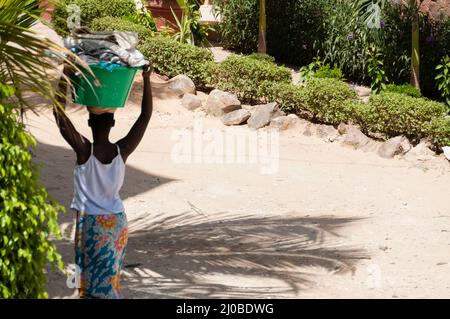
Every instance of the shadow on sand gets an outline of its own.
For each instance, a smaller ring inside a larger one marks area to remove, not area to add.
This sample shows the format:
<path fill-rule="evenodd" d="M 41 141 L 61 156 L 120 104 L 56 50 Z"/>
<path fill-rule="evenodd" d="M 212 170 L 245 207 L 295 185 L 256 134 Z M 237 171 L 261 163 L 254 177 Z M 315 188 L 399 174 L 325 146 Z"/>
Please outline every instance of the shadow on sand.
<path fill-rule="evenodd" d="M 204 212 L 193 209 L 180 214 L 150 214 L 142 218 L 136 218 L 129 221 L 130 234 L 122 277 L 123 297 L 130 298 L 273 298 L 281 296 L 293 296 L 315 284 L 315 275 L 352 273 L 358 261 L 369 257 L 362 249 L 339 244 L 340 233 L 349 223 L 358 222 L 357 218 L 315 217 L 268 217 L 246 214 L 235 214 L 227 212 Z M 41 170 L 41 181 L 57 201 L 67 206 L 70 202 L 73 190 L 72 169 L 67 169 L 67 162 L 75 163 L 75 156 L 71 150 L 46 144 L 38 143 L 35 161 L 47 163 Z M 126 180 L 122 194 L 124 199 L 152 189 L 172 181 L 166 178 L 149 174 L 132 167 L 127 167 Z M 74 296 L 74 290 L 66 287 L 66 276 L 60 273 L 49 273 L 49 297 Z M 67 239 L 56 241 L 57 248 L 66 264 L 73 263 L 73 243 Z M 73 220 L 73 214 L 67 213 L 61 217 L 61 221 Z"/>

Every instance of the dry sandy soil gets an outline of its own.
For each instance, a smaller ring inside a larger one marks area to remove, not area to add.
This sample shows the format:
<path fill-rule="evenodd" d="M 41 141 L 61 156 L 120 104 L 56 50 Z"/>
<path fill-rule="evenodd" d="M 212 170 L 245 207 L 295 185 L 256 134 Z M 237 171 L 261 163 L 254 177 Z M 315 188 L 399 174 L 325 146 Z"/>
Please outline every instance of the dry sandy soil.
<path fill-rule="evenodd" d="M 178 142 L 173 138 L 177 133 L 193 131 L 196 114 L 181 107 L 179 99 L 167 95 L 153 77 L 155 111 L 142 143 L 127 162 L 126 181 L 121 193 L 129 220 L 130 235 L 122 281 L 123 293 L 126 298 L 407 298 L 450 298 L 450 206 L 449 201 L 450 165 L 441 156 L 423 161 L 409 161 L 403 158 L 384 159 L 371 152 L 350 149 L 315 137 L 305 137 L 297 126 L 280 134 L 278 170 L 271 174 L 262 174 L 261 168 L 266 164 L 244 158 L 243 163 L 205 163 L 202 157 L 199 162 L 178 163 L 171 154 Z M 66 264 L 73 263 L 73 233 L 74 213 L 68 209 L 73 192 L 72 173 L 76 157 L 59 134 L 50 110 L 41 109 L 39 116 L 28 112 L 26 121 L 30 130 L 38 140 L 35 160 L 42 164 L 41 180 L 54 198 L 67 207 L 67 212 L 59 217 L 65 238 L 56 242 Z M 111 133 L 113 142 L 125 135 L 138 115 L 142 86 L 139 75 L 128 104 L 116 112 L 116 126 Z M 66 276 L 49 271 L 48 289 L 51 298 L 76 297 L 76 291 L 66 286 Z M 72 106 L 69 110 L 70 117 L 81 132 L 90 138 L 86 109 Z M 212 127 L 224 133 L 238 130 L 234 128 L 225 129 L 217 118 L 207 117 L 203 120 L 204 131 Z M 246 137 L 249 132 L 244 125 L 243 133 Z"/>

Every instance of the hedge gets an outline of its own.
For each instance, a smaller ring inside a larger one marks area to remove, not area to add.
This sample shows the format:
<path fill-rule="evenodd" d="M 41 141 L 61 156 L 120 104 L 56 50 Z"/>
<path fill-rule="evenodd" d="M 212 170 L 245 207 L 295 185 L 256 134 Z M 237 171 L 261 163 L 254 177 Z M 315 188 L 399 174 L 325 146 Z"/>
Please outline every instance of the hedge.
<path fill-rule="evenodd" d="M 426 136 L 428 131 L 427 126 L 431 121 L 445 116 L 447 109 L 445 104 L 432 101 L 422 98 L 415 98 L 402 94 L 389 92 L 377 95 L 373 95 L 370 99 L 369 104 L 369 110 L 365 119 L 367 128 L 370 132 L 378 132 L 386 135 L 386 137 L 391 137 L 399 135 L 404 135 L 416 140 Z"/>
<path fill-rule="evenodd" d="M 152 38 L 148 38 L 137 47 L 146 57 L 152 61 L 155 71 L 163 75 L 171 77 L 181 74 L 185 74 L 191 78 L 198 88 L 205 88 L 210 81 L 210 74 L 214 59 L 212 52 L 208 49 L 184 44 L 162 36 L 157 36 Z"/>
<path fill-rule="evenodd" d="M 395 85 L 397 84 L 388 84 L 384 90 L 386 92 L 400 93 L 403 94 L 418 98 L 422 96 L 420 90 L 413 86 L 409 84 Z"/>
<path fill-rule="evenodd" d="M 434 119 L 426 125 L 426 134 L 432 144 L 437 148 L 441 148 L 445 146 L 450 146 L 450 117 L 440 117 Z"/>
<path fill-rule="evenodd" d="M 60 35 L 65 36 L 69 34 L 67 23 L 70 14 L 74 14 L 68 11 L 68 5 L 77 5 L 80 9 L 80 22 L 81 26 L 90 26 L 92 21 L 96 18 L 108 17 L 123 17 L 132 15 L 137 13 L 136 6 L 134 0 L 57 0 L 55 3 L 55 7 L 53 15 L 53 22 L 55 29 Z"/>
<path fill-rule="evenodd" d="M 235 93 L 241 100 L 248 102 L 257 102 L 267 95 L 261 83 L 267 82 L 272 83 L 284 83 L 288 84 L 292 82 L 292 78 L 291 71 L 287 68 L 279 66 L 264 59 L 260 60 L 253 57 L 249 57 L 232 55 L 216 66 L 212 73 L 211 85 L 217 88 Z"/>
<path fill-rule="evenodd" d="M 92 21 L 90 26 L 93 31 L 111 31 L 115 30 L 136 32 L 138 35 L 140 40 L 142 41 L 150 37 L 154 36 L 154 32 L 148 28 L 145 27 L 139 24 L 134 23 L 123 19 L 111 17 L 104 17 L 100 18 L 97 18 Z"/>

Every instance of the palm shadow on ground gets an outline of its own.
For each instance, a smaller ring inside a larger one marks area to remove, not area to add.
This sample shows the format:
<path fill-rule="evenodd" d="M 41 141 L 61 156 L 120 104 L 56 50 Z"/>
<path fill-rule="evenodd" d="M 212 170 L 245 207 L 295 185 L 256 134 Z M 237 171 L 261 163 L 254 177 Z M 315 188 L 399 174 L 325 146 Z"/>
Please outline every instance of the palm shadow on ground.
<path fill-rule="evenodd" d="M 130 235 L 124 269 L 122 273 L 122 287 L 125 298 L 276 298 L 282 296 L 293 296 L 315 285 L 316 275 L 337 275 L 353 273 L 358 260 L 370 258 L 362 249 L 336 244 L 339 239 L 338 233 L 347 224 L 358 221 L 357 219 L 328 217 L 279 218 L 224 214 L 200 215 L 196 212 L 189 211 L 175 216 L 153 216 L 151 220 L 130 220 Z"/>
<path fill-rule="evenodd" d="M 265 217 L 260 215 L 206 212 L 193 207 L 190 211 L 172 215 L 142 214 L 143 218 L 132 219 L 129 223 L 130 235 L 122 278 L 123 296 L 131 298 L 266 298 L 288 295 L 295 295 L 301 290 L 314 286 L 314 273 L 351 273 L 358 261 L 369 257 L 362 249 L 338 244 L 341 231 L 350 223 L 357 222 L 357 218 L 338 218 L 330 216 L 313 217 Z M 76 163 L 72 150 L 39 142 L 34 162 L 46 164 L 41 167 L 41 181 L 58 202 L 68 207 L 73 193 L 73 180 L 72 169 L 67 169 L 67 162 Z M 124 199 L 150 190 L 172 180 L 163 177 L 151 175 L 133 167 L 127 167 L 125 183 L 122 194 Z M 49 273 L 49 293 L 51 297 L 74 295 L 74 290 L 67 288 L 65 276 L 61 273 Z M 66 265 L 73 262 L 73 242 L 67 238 L 55 242 Z M 61 216 L 60 221 L 73 221 L 74 215 L 69 212 Z"/>

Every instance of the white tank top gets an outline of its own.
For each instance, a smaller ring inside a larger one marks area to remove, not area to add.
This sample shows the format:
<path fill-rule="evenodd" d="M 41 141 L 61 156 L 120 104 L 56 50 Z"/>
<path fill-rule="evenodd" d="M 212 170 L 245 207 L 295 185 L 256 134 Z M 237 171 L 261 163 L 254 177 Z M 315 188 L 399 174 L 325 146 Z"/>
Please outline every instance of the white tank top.
<path fill-rule="evenodd" d="M 81 165 L 76 165 L 74 172 L 74 196 L 71 207 L 77 211 L 93 215 L 115 214 L 124 212 L 123 202 L 118 194 L 123 184 L 125 172 L 125 164 L 120 153 L 120 149 L 117 144 L 118 154 L 109 164 L 104 164 L 97 159 L 93 152 L 93 144 L 91 144 L 91 154 L 87 162 Z"/>

